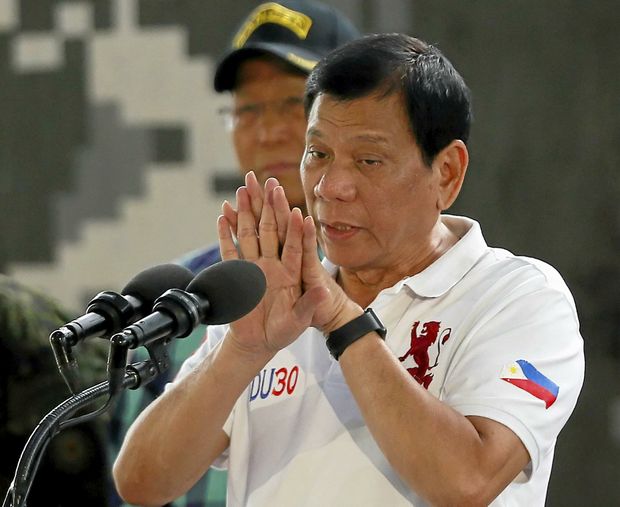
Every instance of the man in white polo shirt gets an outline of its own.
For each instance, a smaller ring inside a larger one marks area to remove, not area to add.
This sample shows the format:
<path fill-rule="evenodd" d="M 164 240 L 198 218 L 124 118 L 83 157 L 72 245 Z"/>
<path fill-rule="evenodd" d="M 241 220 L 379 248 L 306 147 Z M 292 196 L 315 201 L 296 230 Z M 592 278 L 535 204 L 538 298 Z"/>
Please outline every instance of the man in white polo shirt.
<path fill-rule="evenodd" d="M 256 310 L 228 326 L 210 327 L 206 344 L 185 365 L 176 383 L 135 422 L 114 468 L 119 491 L 134 503 L 158 505 L 182 492 L 211 465 L 228 467 L 228 505 L 496 505 L 544 505 L 556 438 L 574 408 L 584 378 L 583 346 L 573 299 L 559 274 L 550 265 L 487 246 L 476 221 L 444 214 L 458 196 L 468 165 L 467 143 L 471 115 L 469 90 L 452 65 L 436 48 L 403 34 L 368 36 L 331 53 L 311 72 L 306 89 L 308 125 L 302 175 L 309 218 L 296 209 L 290 211 L 282 187 L 270 179 L 261 197 L 255 178 L 237 192 L 237 208 L 218 219 L 222 259 L 241 257 L 259 264 L 267 277 L 268 291 Z M 326 257 L 321 265 L 316 252 L 316 237 Z"/>

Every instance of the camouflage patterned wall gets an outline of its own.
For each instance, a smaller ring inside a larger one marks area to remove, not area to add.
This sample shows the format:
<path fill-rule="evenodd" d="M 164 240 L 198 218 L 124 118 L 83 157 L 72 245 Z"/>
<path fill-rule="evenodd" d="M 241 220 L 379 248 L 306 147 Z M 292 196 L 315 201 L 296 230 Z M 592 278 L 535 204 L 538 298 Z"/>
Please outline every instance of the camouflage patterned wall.
<path fill-rule="evenodd" d="M 258 2 L 233 0 L 0 0 L 0 270 L 41 288 L 77 309 L 100 289 L 118 290 L 135 272 L 215 239 L 214 219 L 236 173 L 229 141 L 214 112 L 227 98 L 212 93 L 210 83 L 214 62 L 241 15 Z M 620 241 L 619 112 L 620 52 L 617 33 L 620 18 L 617 0 L 545 0 L 477 0 L 331 0 L 367 31 L 406 30 L 440 46 L 462 73 L 473 90 L 475 113 L 469 174 L 454 211 L 480 220 L 489 243 L 547 260 L 562 271 L 576 298 L 583 325 L 588 363 L 585 388 L 576 414 L 560 437 L 548 502 L 549 506 L 620 505 L 620 338 Z"/>
<path fill-rule="evenodd" d="M 212 189 L 217 182 L 237 175 L 227 136 L 215 113 L 226 97 L 213 95 L 210 84 L 213 63 L 239 19 L 254 2 L 172 2 L 125 0 L 60 1 L 4 0 L 0 4 L 0 229 L 2 233 L 0 269 L 51 292 L 75 308 L 105 285 L 116 288 L 142 268 L 200 246 L 214 239 L 214 221 L 221 198 Z"/>

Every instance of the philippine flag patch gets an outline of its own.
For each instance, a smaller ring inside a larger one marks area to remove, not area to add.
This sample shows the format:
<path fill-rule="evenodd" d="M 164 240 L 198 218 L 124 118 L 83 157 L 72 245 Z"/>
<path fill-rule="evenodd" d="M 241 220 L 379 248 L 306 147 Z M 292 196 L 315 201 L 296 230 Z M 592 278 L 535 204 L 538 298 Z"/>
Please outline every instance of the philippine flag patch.
<path fill-rule="evenodd" d="M 522 389 L 544 402 L 547 409 L 556 401 L 560 387 L 535 368 L 532 364 L 522 359 L 521 359 L 504 366 L 501 373 L 501 379 Z"/>

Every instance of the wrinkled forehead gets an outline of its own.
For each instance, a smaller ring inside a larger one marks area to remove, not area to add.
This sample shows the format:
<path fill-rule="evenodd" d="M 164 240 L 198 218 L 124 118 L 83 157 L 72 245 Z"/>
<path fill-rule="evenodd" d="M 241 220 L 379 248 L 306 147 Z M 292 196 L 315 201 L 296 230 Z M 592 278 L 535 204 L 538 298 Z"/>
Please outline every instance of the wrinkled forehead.
<path fill-rule="evenodd" d="M 308 112 L 308 122 L 309 128 L 314 127 L 323 122 L 341 122 L 345 125 L 354 124 L 362 126 L 366 124 L 370 126 L 381 125 L 381 122 L 390 119 L 394 121 L 407 120 L 404 100 L 401 93 L 394 93 L 387 95 L 378 91 L 367 95 L 353 98 L 341 98 L 328 93 L 318 93 Z"/>
<path fill-rule="evenodd" d="M 355 146 L 375 146 L 384 150 L 411 154 L 410 150 L 419 151 L 419 145 L 412 131 L 402 94 L 395 93 L 387 96 L 374 94 L 353 99 L 343 100 L 328 94 L 318 94 L 309 111 L 306 133 L 306 142 L 318 142 L 340 149 L 351 149 Z"/>

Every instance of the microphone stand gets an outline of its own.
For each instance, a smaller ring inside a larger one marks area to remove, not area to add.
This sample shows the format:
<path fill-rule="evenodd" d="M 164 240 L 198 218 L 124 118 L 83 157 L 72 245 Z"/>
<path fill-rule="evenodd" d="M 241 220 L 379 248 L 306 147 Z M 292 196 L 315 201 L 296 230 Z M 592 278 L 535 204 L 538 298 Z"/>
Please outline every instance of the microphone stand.
<path fill-rule="evenodd" d="M 30 436 L 19 459 L 14 478 L 4 500 L 2 507 L 24 507 L 35 476 L 45 450 L 53 437 L 64 429 L 94 417 L 108 408 L 111 402 L 116 396 L 109 396 L 104 406 L 94 412 L 70 419 L 76 411 L 109 394 L 109 382 L 106 380 L 79 393 L 66 400 L 54 408 L 42 419 Z M 144 361 L 127 366 L 122 383 L 122 389 L 135 389 L 150 382 L 162 371 L 160 365 L 149 359 Z"/>

